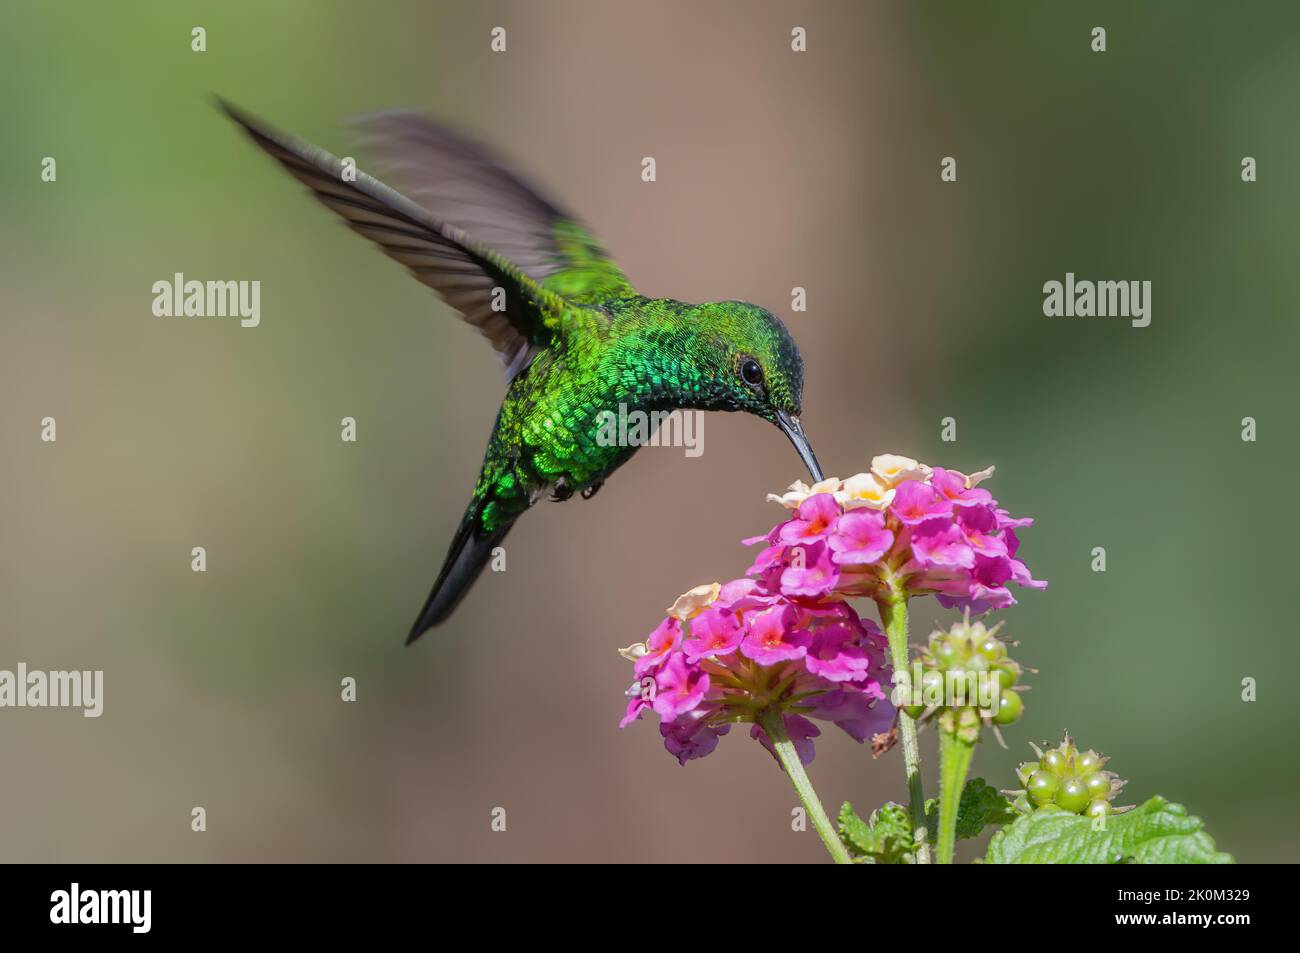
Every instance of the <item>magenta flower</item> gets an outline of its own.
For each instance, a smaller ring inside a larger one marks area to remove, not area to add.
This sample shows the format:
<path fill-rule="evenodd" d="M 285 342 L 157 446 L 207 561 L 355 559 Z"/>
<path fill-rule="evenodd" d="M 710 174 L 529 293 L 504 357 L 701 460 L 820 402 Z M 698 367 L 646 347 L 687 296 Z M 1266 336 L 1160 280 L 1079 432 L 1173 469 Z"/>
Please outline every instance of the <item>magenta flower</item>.
<path fill-rule="evenodd" d="M 645 652 L 636 659 L 634 670 L 638 678 L 646 672 L 658 668 L 671 652 L 681 645 L 681 626 L 677 619 L 666 617 L 647 639 L 645 645 Z"/>
<path fill-rule="evenodd" d="M 879 599 L 934 594 L 944 606 L 970 609 L 978 613 L 1016 604 L 1009 585 L 1035 589 L 1045 588 L 1015 556 L 1020 543 L 1014 530 L 1032 525 L 1032 519 L 1011 517 L 979 483 L 991 476 L 992 469 L 969 475 L 950 469 L 928 467 L 904 456 L 884 455 L 873 460 L 871 471 L 844 480 L 827 479 L 813 490 L 797 483 L 788 494 L 768 497 L 795 511 L 790 518 L 776 526 L 767 534 L 745 542 L 767 544 L 750 569 L 761 589 L 798 601 L 862 596 Z"/>
<path fill-rule="evenodd" d="M 781 542 L 788 544 L 810 543 L 827 537 L 840 515 L 841 510 L 833 495 L 826 493 L 819 493 L 810 497 L 799 505 L 796 517 L 781 525 L 778 537 Z"/>
<path fill-rule="evenodd" d="M 992 502 L 992 495 L 986 490 L 976 488 L 972 483 L 967 482 L 973 479 L 957 471 L 934 467 L 930 480 L 932 487 L 955 506 L 963 506 L 986 505 Z M 991 474 L 991 470 L 980 475 L 980 479 Z"/>
<path fill-rule="evenodd" d="M 847 623 L 834 623 L 821 629 L 815 637 L 807 653 L 806 666 L 809 671 L 832 682 L 860 681 L 873 667 L 873 660 L 869 649 L 870 641 L 860 639 L 858 634 L 866 629 L 860 623 L 856 629 Z M 869 635 L 878 639 L 878 644 L 884 645 L 883 635 L 873 623 L 868 623 L 871 627 Z M 874 660 L 878 666 L 884 660 Z"/>
<path fill-rule="evenodd" d="M 876 562 L 886 554 L 894 543 L 894 533 L 885 527 L 885 517 L 883 513 L 867 509 L 858 509 L 844 513 L 837 522 L 835 534 L 830 537 L 828 545 L 833 552 L 832 560 L 839 565 L 864 565 Z"/>
<path fill-rule="evenodd" d="M 1008 552 L 1007 538 L 997 535 L 1000 528 L 996 512 L 993 507 L 981 505 L 964 506 L 957 511 L 956 522 L 964 534 L 967 542 L 975 553 L 987 556 L 1005 556 Z"/>
<path fill-rule="evenodd" d="M 807 545 L 802 544 L 786 547 L 779 556 L 779 591 L 786 596 L 818 597 L 826 595 L 835 588 L 839 580 L 839 571 L 831 559 L 831 552 L 826 543 L 820 541 Z"/>
<path fill-rule="evenodd" d="M 683 640 L 682 647 L 687 662 L 694 664 L 702 658 L 727 655 L 738 649 L 745 634 L 731 608 L 724 605 L 713 604 L 690 621 L 690 635 Z"/>
<path fill-rule="evenodd" d="M 886 638 L 874 621 L 861 619 L 846 599 L 868 597 L 883 603 L 932 594 L 945 606 L 965 608 L 976 614 L 1016 603 L 1009 586 L 1046 588 L 1017 557 L 1020 543 L 1016 530 L 1032 525 L 1032 519 L 1011 517 L 980 484 L 993 470 L 967 475 L 892 454 L 873 459 L 871 471 L 846 480 L 828 479 L 810 487 L 798 482 L 784 495 L 768 497 L 791 510 L 790 517 L 746 545 L 764 545 L 744 579 L 699 587 L 680 597 L 646 642 L 621 651 L 633 661 L 637 677 L 621 727 L 651 711 L 658 715 L 665 746 L 681 763 L 710 754 L 733 723 L 751 723 L 751 737 L 774 749 L 760 722 L 775 726 L 777 713 L 802 762 L 811 761 L 819 729 L 809 719 L 834 723 L 859 743 L 889 730 L 896 716 L 882 686 L 890 680 Z"/>
<path fill-rule="evenodd" d="M 921 571 L 932 569 L 970 570 L 974 565 L 975 554 L 960 526 L 954 522 L 942 519 L 936 519 L 925 522 L 913 530 L 910 537 L 912 558 L 905 564 L 914 570 Z"/>
<path fill-rule="evenodd" d="M 766 712 L 778 711 L 802 761 L 810 762 L 814 755 L 813 739 L 820 733 L 809 717 L 836 724 L 858 743 L 888 731 L 896 716 L 883 687 L 891 681 L 884 637 L 874 623 L 862 621 L 847 603 L 810 599 L 794 600 L 781 593 L 766 593 L 758 581 L 750 579 L 727 583 L 708 605 L 691 604 L 678 641 L 674 617 L 659 625 L 645 643 L 622 651 L 634 660 L 638 681 L 632 687 L 623 727 L 650 711 L 658 715 L 665 748 L 682 763 L 709 754 L 733 723 L 753 723 L 752 736 L 772 752 L 771 740 L 757 723 Z"/>
<path fill-rule="evenodd" d="M 798 613 L 793 606 L 786 605 L 767 609 L 752 616 L 748 633 L 741 644 L 744 655 L 762 665 L 770 666 L 780 662 L 793 661 L 804 657 L 814 638 L 808 630 L 794 628 Z"/>
<path fill-rule="evenodd" d="M 684 765 L 685 761 L 706 756 L 716 748 L 720 737 L 729 732 L 730 724 L 712 725 L 708 723 L 706 715 L 702 712 L 698 714 L 693 713 L 673 722 L 661 722 L 660 729 L 666 749 Z"/>
<path fill-rule="evenodd" d="M 902 523 L 909 526 L 914 526 L 935 518 L 946 519 L 952 516 L 953 502 L 947 497 L 937 492 L 935 488 L 922 481 L 909 480 L 898 487 L 889 511 Z"/>
<path fill-rule="evenodd" d="M 673 653 L 655 675 L 655 689 L 651 703 L 653 710 L 665 720 L 672 721 L 696 708 L 707 694 L 711 686 L 709 675 L 697 667 L 692 666 L 687 662 L 683 653 Z"/>

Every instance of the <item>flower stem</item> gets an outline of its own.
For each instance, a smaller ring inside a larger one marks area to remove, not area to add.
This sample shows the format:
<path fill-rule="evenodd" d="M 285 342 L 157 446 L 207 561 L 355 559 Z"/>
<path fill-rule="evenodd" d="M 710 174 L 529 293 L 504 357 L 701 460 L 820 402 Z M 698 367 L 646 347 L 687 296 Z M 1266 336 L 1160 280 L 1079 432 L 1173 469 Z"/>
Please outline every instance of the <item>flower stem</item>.
<path fill-rule="evenodd" d="M 900 708 L 898 712 L 899 731 L 902 743 L 913 827 L 917 837 L 917 863 L 930 863 L 930 853 L 920 766 L 920 760 L 915 721 Z M 887 590 L 880 593 L 877 602 L 890 649 L 891 663 L 895 673 L 905 672 L 909 664 L 907 594 L 891 581 Z"/>
<path fill-rule="evenodd" d="M 940 729 L 940 790 L 936 861 L 940 864 L 952 864 L 955 845 L 955 832 L 959 803 L 974 750 L 974 744 L 963 740 L 954 733 Z"/>
<path fill-rule="evenodd" d="M 824 809 L 804 769 L 794 745 L 785 730 L 782 713 L 773 709 L 768 709 L 760 717 L 759 723 L 770 739 L 781 763 L 814 826 L 835 863 L 840 864 L 853 863 L 848 851 L 840 839 Z"/>

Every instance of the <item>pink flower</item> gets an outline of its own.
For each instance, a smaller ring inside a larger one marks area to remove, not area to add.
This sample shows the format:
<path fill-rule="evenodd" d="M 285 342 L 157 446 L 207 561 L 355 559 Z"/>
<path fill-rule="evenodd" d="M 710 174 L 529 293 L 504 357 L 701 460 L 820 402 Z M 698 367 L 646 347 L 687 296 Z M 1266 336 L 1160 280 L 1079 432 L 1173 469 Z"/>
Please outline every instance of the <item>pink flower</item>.
<path fill-rule="evenodd" d="M 912 480 L 903 483 L 898 487 L 894 500 L 888 510 L 904 525 L 914 526 L 934 518 L 950 518 L 953 511 L 953 503 L 928 484 L 917 480 Z"/>
<path fill-rule="evenodd" d="M 859 743 L 891 725 L 895 714 L 884 689 L 891 680 L 883 635 L 874 623 L 862 621 L 848 603 L 813 599 L 793 601 L 781 594 L 763 594 L 760 583 L 751 579 L 726 584 L 715 601 L 687 624 L 691 634 L 674 642 L 674 627 L 662 623 L 652 634 L 656 654 L 667 653 L 657 665 L 641 665 L 652 654 L 649 645 L 636 660 L 640 679 L 629 691 L 630 700 L 620 728 L 652 711 L 660 717 L 660 729 L 666 749 L 681 763 L 710 754 L 731 724 L 742 721 L 756 725 L 752 736 L 771 749 L 770 742 L 757 724 L 764 711 L 779 710 L 799 755 L 806 763 L 814 757 L 813 740 L 820 733 L 807 717 L 834 722 Z M 820 640 L 824 657 L 810 663 L 809 648 Z"/>
<path fill-rule="evenodd" d="M 666 617 L 646 640 L 646 651 L 637 660 L 634 667 L 635 674 L 639 677 L 646 673 L 660 667 L 669 654 L 681 645 L 681 626 L 677 619 Z"/>
<path fill-rule="evenodd" d="M 894 534 L 885 527 L 885 515 L 878 511 L 867 509 L 855 509 L 843 514 L 837 522 L 835 534 L 830 537 L 828 544 L 833 553 L 832 560 L 839 565 L 862 565 L 874 563 L 886 554 L 894 542 Z M 904 486 L 917 485 L 914 483 L 905 483 Z"/>
<path fill-rule="evenodd" d="M 872 658 L 866 646 L 860 643 L 857 632 L 848 624 L 836 623 L 820 629 L 816 634 L 807 653 L 806 664 L 808 670 L 832 682 L 857 681 L 867 676 L 872 666 Z"/>
<path fill-rule="evenodd" d="M 775 544 L 767 547 L 761 551 L 747 571 L 749 573 L 756 576 L 763 576 L 775 568 L 777 576 L 784 567 L 783 559 L 787 548 L 784 544 Z"/>
<path fill-rule="evenodd" d="M 1019 543 L 1015 530 L 1032 525 L 1032 519 L 1011 517 L 979 483 L 992 476 L 992 468 L 968 475 L 952 469 L 932 468 L 907 457 L 887 453 L 874 459 L 872 471 L 842 481 L 839 493 L 814 493 L 800 498 L 795 515 L 749 543 L 766 542 L 766 546 L 749 570 L 760 590 L 800 602 L 858 597 L 884 598 L 891 592 L 909 596 L 931 594 L 941 597 L 943 604 L 983 611 L 1015 604 L 1008 584 L 1037 589 L 1047 584 L 1033 578 L 1025 564 L 1015 559 Z M 889 484 L 887 497 L 875 491 Z M 1010 559 L 1006 564 L 980 561 Z"/>
<path fill-rule="evenodd" d="M 756 580 L 749 578 L 741 578 L 725 584 L 720 588 L 719 599 L 721 603 L 731 605 L 733 610 L 739 609 L 739 604 L 752 594 L 761 597 L 760 588 Z"/>
<path fill-rule="evenodd" d="M 711 689 L 711 680 L 707 673 L 687 663 L 683 653 L 674 653 L 655 676 L 656 687 L 652 704 L 653 709 L 663 719 L 671 721 L 696 708 Z"/>
<path fill-rule="evenodd" d="M 998 535 L 999 523 L 997 515 L 992 506 L 974 505 L 961 507 L 957 512 L 957 524 L 965 535 L 966 541 L 977 554 L 989 556 L 1007 555 L 1008 550 L 1008 541 Z"/>
<path fill-rule="evenodd" d="M 1049 584 L 1045 581 L 1033 579 L 1026 565 L 1019 560 L 1011 559 L 1010 563 L 1012 572 L 1011 579 L 1020 587 L 1038 590 L 1045 590 Z"/>
<path fill-rule="evenodd" d="M 965 476 L 957 471 L 936 467 L 932 469 L 930 484 L 949 501 L 957 501 L 966 490 L 966 481 Z"/>
<path fill-rule="evenodd" d="M 768 608 L 755 616 L 741 645 L 744 654 L 761 665 L 768 665 L 803 658 L 812 639 L 812 635 L 807 630 L 793 628 L 798 614 L 792 606 Z"/>
<path fill-rule="evenodd" d="M 716 748 L 720 737 L 729 732 L 730 724 L 710 724 L 704 716 L 691 714 L 675 722 L 661 722 L 660 729 L 666 749 L 684 765 L 689 760 L 706 756 Z"/>
<path fill-rule="evenodd" d="M 989 491 L 967 486 L 971 478 L 957 471 L 934 468 L 931 478 L 931 485 L 946 499 L 956 506 L 986 505 L 993 500 Z"/>
<path fill-rule="evenodd" d="M 623 728 L 640 717 L 640 713 L 650 706 L 641 693 L 640 683 L 634 684 L 633 689 L 628 693 L 632 696 L 629 701 L 624 718 L 619 723 L 619 727 Z"/>
<path fill-rule="evenodd" d="M 682 642 L 682 648 L 687 662 L 694 663 L 701 659 L 727 655 L 739 648 L 744 634 L 730 608 L 715 603 L 689 622 L 690 633 Z"/>
<path fill-rule="evenodd" d="M 788 521 L 781 526 L 779 534 L 780 541 L 786 544 L 809 543 L 826 538 L 840 515 L 841 510 L 832 493 L 819 493 L 808 498 L 799 505 L 796 518 Z"/>
<path fill-rule="evenodd" d="M 809 545 L 800 545 L 787 548 L 783 557 L 784 568 L 779 575 L 780 590 L 784 595 L 813 597 L 822 596 L 830 592 L 837 584 L 839 572 L 831 560 L 831 553 L 825 542 L 818 541 Z"/>
<path fill-rule="evenodd" d="M 1032 518 L 1011 518 L 1005 509 L 997 509 L 996 511 L 998 518 L 1000 529 L 1006 530 L 1029 527 L 1033 525 L 1034 521 Z"/>
<path fill-rule="evenodd" d="M 970 569 L 974 564 L 974 551 L 967 542 L 962 529 L 951 521 L 940 518 L 924 522 L 914 530 L 911 537 L 911 547 L 916 565 L 921 569 L 935 568 L 944 569 Z"/>

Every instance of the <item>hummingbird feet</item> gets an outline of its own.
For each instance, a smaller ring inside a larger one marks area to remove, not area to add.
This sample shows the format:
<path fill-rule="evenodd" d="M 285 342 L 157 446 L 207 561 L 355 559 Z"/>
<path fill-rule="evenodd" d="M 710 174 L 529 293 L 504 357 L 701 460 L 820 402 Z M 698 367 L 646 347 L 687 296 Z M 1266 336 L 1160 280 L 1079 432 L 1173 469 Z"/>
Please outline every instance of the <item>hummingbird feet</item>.
<path fill-rule="evenodd" d="M 575 491 L 563 477 L 551 487 L 551 499 L 556 502 L 563 502 L 571 498 Z M 603 485 L 603 479 L 584 488 L 580 492 L 583 499 L 590 499 Z"/>

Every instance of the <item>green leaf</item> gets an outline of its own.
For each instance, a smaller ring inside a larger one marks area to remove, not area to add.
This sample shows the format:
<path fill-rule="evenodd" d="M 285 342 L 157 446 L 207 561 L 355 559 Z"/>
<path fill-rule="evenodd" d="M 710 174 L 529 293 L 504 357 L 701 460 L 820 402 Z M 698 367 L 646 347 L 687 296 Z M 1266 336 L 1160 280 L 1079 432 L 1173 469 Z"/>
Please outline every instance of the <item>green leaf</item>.
<path fill-rule="evenodd" d="M 850 803 L 844 802 L 838 816 L 840 838 L 859 862 L 893 864 L 911 863 L 914 858 L 912 828 L 907 808 L 889 801 L 873 813 L 868 821 L 863 821 L 854 811 Z"/>
<path fill-rule="evenodd" d="M 1106 817 L 1104 828 L 1095 831 L 1093 819 L 1054 808 L 1042 808 L 1025 815 L 995 834 L 990 842 L 986 858 L 987 863 L 1087 863 L 1102 864 L 1125 863 L 1160 864 L 1232 863 L 1231 855 L 1217 851 L 1211 837 L 1202 830 L 1202 820 L 1188 814 L 1183 806 L 1154 797 L 1133 811 Z"/>
<path fill-rule="evenodd" d="M 955 832 L 957 839 L 969 839 L 977 837 L 988 826 L 1008 824 L 1022 816 L 1013 807 L 1011 801 L 1007 797 L 979 777 L 968 780 L 963 789 L 958 808 L 958 814 Z M 926 799 L 927 824 L 932 840 L 937 838 L 938 798 Z"/>
<path fill-rule="evenodd" d="M 988 826 L 1009 824 L 1021 817 L 1013 808 L 1007 797 L 980 778 L 975 778 L 968 781 L 963 788 L 958 809 L 956 828 L 956 838 L 961 839 L 975 838 Z"/>

